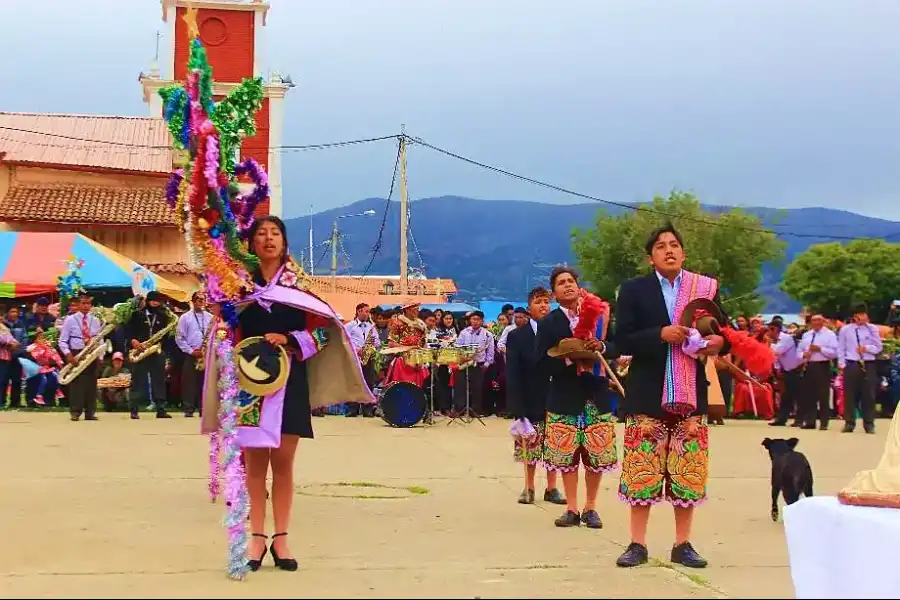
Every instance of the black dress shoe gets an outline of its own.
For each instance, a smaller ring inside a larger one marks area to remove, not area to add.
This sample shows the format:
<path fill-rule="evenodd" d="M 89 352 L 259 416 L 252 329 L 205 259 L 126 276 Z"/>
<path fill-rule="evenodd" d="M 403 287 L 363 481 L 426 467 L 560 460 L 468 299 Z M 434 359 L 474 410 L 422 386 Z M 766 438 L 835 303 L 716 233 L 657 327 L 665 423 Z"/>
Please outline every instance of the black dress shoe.
<path fill-rule="evenodd" d="M 602 529 L 603 525 L 599 515 L 596 510 L 590 509 L 582 512 L 581 517 L 581 522 L 585 524 L 588 528 L 595 529 Z"/>
<path fill-rule="evenodd" d="M 555 525 L 558 527 L 579 527 L 581 520 L 579 512 L 568 510 L 564 514 L 555 520 Z"/>
<path fill-rule="evenodd" d="M 545 490 L 543 498 L 544 501 L 559 505 L 565 505 L 567 502 L 557 488 Z"/>
<path fill-rule="evenodd" d="M 95 415 L 88 415 L 90 416 L 85 416 L 85 420 L 88 421 L 97 421 L 100 419 Z"/>
<path fill-rule="evenodd" d="M 172 418 L 172 416 L 164 410 L 159 410 L 161 411 L 157 411 L 156 416 L 157 419 L 168 419 Z"/>
<path fill-rule="evenodd" d="M 671 557 L 671 562 L 691 568 L 705 568 L 709 563 L 694 550 L 690 542 L 685 542 L 672 548 Z"/>
<path fill-rule="evenodd" d="M 632 541 L 627 548 L 624 553 L 619 556 L 616 562 L 617 567 L 636 567 L 648 562 L 648 549 L 643 545 Z"/>
<path fill-rule="evenodd" d="M 130 418 L 134 420 L 138 420 L 140 417 L 139 412 L 136 410 L 132 410 L 130 413 Z"/>
<path fill-rule="evenodd" d="M 828 429 L 828 424 L 826 423 L 821 423 L 819 426 L 819 430 L 822 431 L 827 431 Z"/>
<path fill-rule="evenodd" d="M 535 491 L 532 489 L 525 489 L 520 495 L 518 499 L 518 504 L 534 504 L 535 500 Z"/>
<path fill-rule="evenodd" d="M 855 428 L 854 424 L 849 423 L 845 423 L 845 424 L 842 430 L 842 433 L 853 433 Z"/>
<path fill-rule="evenodd" d="M 865 433 L 870 434 L 875 434 L 875 425 L 873 424 L 866 424 L 868 425 L 864 425 L 864 429 Z"/>
<path fill-rule="evenodd" d="M 768 423 L 769 426 L 786 426 L 787 422 L 776 419 Z"/>

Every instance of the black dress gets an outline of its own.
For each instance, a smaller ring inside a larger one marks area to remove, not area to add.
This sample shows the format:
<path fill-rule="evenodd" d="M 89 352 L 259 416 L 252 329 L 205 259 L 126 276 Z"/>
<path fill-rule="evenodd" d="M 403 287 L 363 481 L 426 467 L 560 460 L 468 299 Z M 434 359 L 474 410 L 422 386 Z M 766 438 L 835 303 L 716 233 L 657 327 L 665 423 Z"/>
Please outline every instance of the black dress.
<path fill-rule="evenodd" d="M 304 331 L 306 324 L 306 312 L 302 310 L 277 303 L 272 304 L 270 312 L 253 302 L 239 314 L 239 320 L 242 337 L 262 336 L 268 333 L 280 333 L 286 336 L 291 347 L 298 348 L 296 341 L 290 334 L 291 331 Z M 292 357 L 290 371 L 285 390 L 282 423 L 282 433 L 312 439 L 313 433 L 306 363 Z M 257 283 L 264 284 L 263 280 Z"/>

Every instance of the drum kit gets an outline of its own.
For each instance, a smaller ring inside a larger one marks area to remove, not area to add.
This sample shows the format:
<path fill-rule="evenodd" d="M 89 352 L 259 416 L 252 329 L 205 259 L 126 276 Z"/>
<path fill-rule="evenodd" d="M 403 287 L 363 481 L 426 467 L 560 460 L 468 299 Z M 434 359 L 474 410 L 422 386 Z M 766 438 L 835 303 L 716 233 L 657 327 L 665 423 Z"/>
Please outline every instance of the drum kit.
<path fill-rule="evenodd" d="M 378 403 L 383 421 L 392 427 L 405 428 L 412 427 L 422 422 L 427 425 L 434 425 L 434 382 L 436 369 L 430 368 L 430 377 L 432 394 L 427 395 L 424 389 L 410 382 L 396 380 L 380 390 Z M 401 355 L 406 363 L 412 367 L 459 366 L 461 370 L 473 363 L 477 346 L 415 348 L 407 346 L 397 346 L 380 351 L 385 355 Z M 467 393 L 466 415 L 470 413 L 469 398 Z M 467 423 L 472 420 L 460 419 Z M 457 419 L 452 418 L 448 425 Z"/>

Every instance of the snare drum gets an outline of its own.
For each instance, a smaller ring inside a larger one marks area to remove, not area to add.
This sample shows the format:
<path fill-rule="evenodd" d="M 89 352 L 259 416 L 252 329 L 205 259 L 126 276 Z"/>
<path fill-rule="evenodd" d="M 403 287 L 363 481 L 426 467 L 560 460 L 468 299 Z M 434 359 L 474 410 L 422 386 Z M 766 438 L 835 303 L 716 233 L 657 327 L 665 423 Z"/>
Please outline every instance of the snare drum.
<path fill-rule="evenodd" d="M 379 403 L 383 420 L 393 427 L 407 428 L 418 424 L 424 417 L 427 411 L 427 402 L 426 395 L 423 389 L 409 382 L 398 381 L 391 384 L 382 393 Z"/>
<path fill-rule="evenodd" d="M 448 347 L 444 348 L 440 348 L 437 352 L 436 361 L 438 365 L 450 365 L 459 364 L 460 360 L 460 350 L 455 347 Z"/>

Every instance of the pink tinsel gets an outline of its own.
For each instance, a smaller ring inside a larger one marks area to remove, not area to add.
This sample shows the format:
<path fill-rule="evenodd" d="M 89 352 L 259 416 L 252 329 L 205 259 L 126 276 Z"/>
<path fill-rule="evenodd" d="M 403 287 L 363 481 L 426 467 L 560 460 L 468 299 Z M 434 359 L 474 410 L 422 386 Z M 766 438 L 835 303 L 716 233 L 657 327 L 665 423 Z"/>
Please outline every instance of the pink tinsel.
<path fill-rule="evenodd" d="M 215 188 L 218 184 L 219 156 L 219 149 L 218 140 L 215 135 L 211 135 L 207 138 L 206 149 L 206 154 L 204 168 L 204 172 L 209 188 Z"/>
<path fill-rule="evenodd" d="M 215 503 L 220 493 L 220 441 L 218 432 L 214 432 L 210 434 L 209 465 L 209 479 L 208 486 L 211 502 Z"/>

